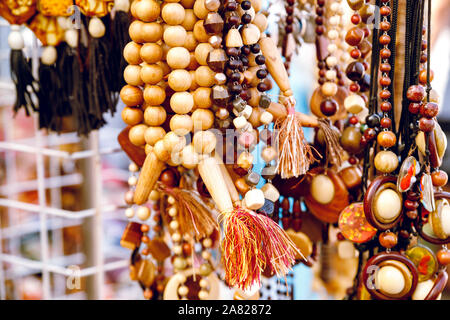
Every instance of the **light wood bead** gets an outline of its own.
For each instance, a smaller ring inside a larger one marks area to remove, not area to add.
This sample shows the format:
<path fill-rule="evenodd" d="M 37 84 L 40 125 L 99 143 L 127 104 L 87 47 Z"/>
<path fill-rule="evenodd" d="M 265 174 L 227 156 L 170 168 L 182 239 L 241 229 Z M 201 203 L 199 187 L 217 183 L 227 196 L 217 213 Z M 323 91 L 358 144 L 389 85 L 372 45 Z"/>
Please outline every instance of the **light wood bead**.
<path fill-rule="evenodd" d="M 263 112 L 260 108 L 252 108 L 252 112 L 250 116 L 247 120 L 252 126 L 254 128 L 256 128 L 262 125 L 260 118 Z"/>
<path fill-rule="evenodd" d="M 164 129 L 162 127 L 156 126 L 158 127 L 148 127 L 145 132 L 144 137 L 145 137 L 145 141 L 148 145 L 153 146 L 154 146 L 156 142 L 160 140 L 164 137 L 166 133 Z"/>
<path fill-rule="evenodd" d="M 171 68 L 170 67 L 167 63 L 163 61 L 160 61 L 156 63 L 158 66 L 162 68 L 163 72 L 163 77 L 164 77 L 170 73 L 171 72 Z"/>
<path fill-rule="evenodd" d="M 253 24 L 257 26 L 261 33 L 265 32 L 268 26 L 268 22 L 267 18 L 264 14 L 260 13 L 258 13 L 255 15 L 255 19 L 253 20 Z"/>
<path fill-rule="evenodd" d="M 89 22 L 88 29 L 89 34 L 94 38 L 100 38 L 104 36 L 106 31 L 106 28 L 103 22 L 97 17 L 93 17 Z M 53 46 L 57 44 L 57 41 L 55 36 L 51 34 L 47 34 L 47 39 L 48 45 Z M 49 47 L 45 48 L 42 54 L 45 54 L 45 50 Z M 55 49 L 54 46 L 53 49 Z"/>
<path fill-rule="evenodd" d="M 145 154 L 147 155 L 152 152 L 153 152 L 153 146 L 152 146 L 148 144 L 146 144 L 144 150 L 145 150 Z"/>
<path fill-rule="evenodd" d="M 243 46 L 243 43 L 242 38 L 238 30 L 234 28 L 232 29 L 230 29 L 226 37 L 226 47 L 234 47 L 239 48 Z"/>
<path fill-rule="evenodd" d="M 253 24 L 248 24 L 242 31 L 242 39 L 244 44 L 247 45 L 251 45 L 256 44 L 259 40 L 260 38 L 261 32 L 257 26 Z"/>
<path fill-rule="evenodd" d="M 193 9 L 185 9 L 185 16 L 183 21 L 181 25 L 187 31 L 192 31 L 194 28 L 194 26 L 197 21 L 198 20 L 196 15 L 195 14 Z"/>
<path fill-rule="evenodd" d="M 261 189 L 262 192 L 263 190 L 264 196 L 265 198 L 273 202 L 275 202 L 279 200 L 280 194 L 276 187 L 271 183 L 266 183 Z"/>
<path fill-rule="evenodd" d="M 142 60 L 140 56 L 141 45 L 135 42 L 129 42 L 125 47 L 123 53 L 123 55 L 128 64 L 134 65 L 138 65 L 142 63 Z"/>
<path fill-rule="evenodd" d="M 205 0 L 196 0 L 193 8 L 195 15 L 200 19 L 205 19 L 209 11 L 205 6 Z"/>
<path fill-rule="evenodd" d="M 262 0 L 250 0 L 251 3 L 253 8 L 256 11 L 254 12 L 258 12 L 261 11 L 263 3 Z"/>
<path fill-rule="evenodd" d="M 142 122 L 143 118 L 144 118 L 142 110 L 139 108 L 137 108 L 125 107 L 122 111 L 121 115 L 123 120 L 127 125 L 134 126 Z"/>
<path fill-rule="evenodd" d="M 186 69 L 189 71 L 195 71 L 199 66 L 199 65 L 196 58 L 195 59 L 195 54 L 194 52 L 190 52 L 190 62 Z"/>
<path fill-rule="evenodd" d="M 153 151 L 157 157 L 160 161 L 166 162 L 169 160 L 170 156 L 170 152 L 167 150 L 166 149 L 163 140 L 160 140 L 155 143 Z"/>
<path fill-rule="evenodd" d="M 194 134 L 193 141 L 193 145 L 196 152 L 200 154 L 210 154 L 215 149 L 217 142 L 217 140 L 214 134 L 210 131 L 198 131 L 198 132 Z"/>
<path fill-rule="evenodd" d="M 251 153 L 247 152 L 242 152 L 239 156 L 236 163 L 238 164 L 238 166 L 244 169 L 248 170 L 252 167 L 254 159 L 253 155 Z"/>
<path fill-rule="evenodd" d="M 166 134 L 163 139 L 164 146 L 166 150 L 170 153 L 174 153 L 182 151 L 183 149 L 186 145 L 186 139 L 184 136 L 180 136 L 176 134 L 177 133 L 171 131 Z"/>
<path fill-rule="evenodd" d="M 181 165 L 182 161 L 181 152 L 172 152 L 169 159 L 167 160 L 167 164 L 170 166 L 174 167 L 178 167 Z"/>
<path fill-rule="evenodd" d="M 142 30 L 142 28 L 144 24 L 144 22 L 136 20 L 130 24 L 130 25 L 128 30 L 130 38 L 135 42 L 138 43 L 143 43 L 144 41 Z"/>
<path fill-rule="evenodd" d="M 167 54 L 166 60 L 168 65 L 173 69 L 185 69 L 190 63 L 190 56 L 189 52 L 186 48 L 182 47 L 174 47 L 169 50 Z"/>
<path fill-rule="evenodd" d="M 198 42 L 208 42 L 210 36 L 206 33 L 206 31 L 203 26 L 204 20 L 199 20 L 195 23 L 193 31 L 196 38 Z M 232 29 L 230 30 L 234 30 L 236 29 Z"/>
<path fill-rule="evenodd" d="M 186 146 L 185 147 L 182 151 L 182 164 L 185 168 L 189 169 L 193 169 L 198 165 L 199 161 L 199 157 L 198 153 L 196 153 L 194 148 L 192 144 Z"/>
<path fill-rule="evenodd" d="M 344 102 L 344 106 L 347 111 L 354 114 L 358 114 L 359 113 L 365 108 L 365 104 L 364 100 L 360 95 L 356 94 L 351 94 L 345 98 Z"/>
<path fill-rule="evenodd" d="M 206 87 L 210 87 L 214 85 L 214 80 L 215 72 L 212 70 L 207 66 L 200 66 L 196 71 L 196 82 L 199 86 Z"/>
<path fill-rule="evenodd" d="M 144 97 L 145 101 L 147 104 L 155 106 L 163 104 L 164 101 L 166 97 L 166 95 L 165 91 L 161 87 L 154 85 L 147 85 L 145 88 L 144 93 Z"/>
<path fill-rule="evenodd" d="M 169 26 L 164 30 L 163 39 L 167 46 L 172 47 L 180 47 L 184 46 L 186 40 L 187 34 L 186 30 L 181 26 L 179 25 L 175 25 L 177 26 Z"/>
<path fill-rule="evenodd" d="M 143 42 L 156 42 L 162 39 L 163 33 L 163 28 L 161 24 L 156 22 L 151 22 L 149 23 L 145 23 L 141 26 L 141 30 Z"/>
<path fill-rule="evenodd" d="M 253 87 L 251 88 L 250 89 L 250 98 L 247 102 L 250 106 L 254 107 L 258 107 L 259 105 L 259 100 L 260 102 L 261 93 L 256 89 L 258 88 Z"/>
<path fill-rule="evenodd" d="M 143 97 L 142 90 L 138 87 L 133 86 L 129 85 L 125 85 L 121 90 L 120 92 L 120 96 L 122 100 L 125 105 L 133 107 L 134 106 L 138 106 L 142 104 L 143 102 Z"/>
<path fill-rule="evenodd" d="M 333 199 L 335 194 L 335 187 L 332 180 L 328 176 L 324 174 L 317 174 L 312 180 L 310 186 L 310 193 L 314 200 L 323 205 L 330 203 Z"/>
<path fill-rule="evenodd" d="M 194 91 L 193 95 L 194 101 L 194 105 L 198 108 L 207 109 L 211 107 L 212 105 L 211 93 L 212 89 L 208 87 L 199 87 Z"/>
<path fill-rule="evenodd" d="M 376 155 L 374 159 L 374 163 L 377 170 L 382 172 L 385 173 L 390 173 L 394 171 L 398 166 L 399 163 L 397 155 L 391 151 L 379 151 Z"/>
<path fill-rule="evenodd" d="M 168 46 L 164 41 L 161 45 L 161 47 L 163 51 L 163 53 L 161 61 L 166 61 L 168 52 L 171 48 L 172 47 Z"/>
<path fill-rule="evenodd" d="M 208 109 L 196 109 L 192 114 L 191 118 L 192 118 L 193 123 L 194 127 L 194 131 L 197 130 L 207 130 L 211 128 L 213 126 L 214 122 L 214 114 Z"/>
<path fill-rule="evenodd" d="M 190 91 L 194 91 L 198 89 L 199 87 L 195 80 L 195 70 L 190 70 L 189 73 L 191 77 L 191 84 Z M 195 97 L 194 100 L 195 102 Z"/>
<path fill-rule="evenodd" d="M 186 35 L 184 46 L 187 50 L 191 52 L 195 50 L 198 44 L 198 42 L 195 37 L 193 32 L 192 31 L 188 31 Z"/>
<path fill-rule="evenodd" d="M 233 123 L 236 129 L 239 129 L 237 130 L 244 128 L 247 124 L 248 122 L 245 117 L 241 116 L 239 116 L 234 119 L 233 118 Z"/>
<path fill-rule="evenodd" d="M 155 43 L 145 43 L 142 47 L 140 51 L 140 55 L 143 61 L 144 61 L 151 64 L 157 62 L 161 60 L 163 56 L 163 50 L 161 46 Z"/>
<path fill-rule="evenodd" d="M 149 126 L 158 126 L 162 125 L 165 121 L 167 117 L 167 116 L 166 112 L 164 108 L 159 106 L 150 106 L 145 109 L 144 114 L 144 122 Z"/>
<path fill-rule="evenodd" d="M 190 115 L 184 114 L 183 115 L 179 114 L 175 114 L 171 119 L 169 125 L 170 125 L 170 129 L 178 135 L 180 136 L 184 136 L 186 135 L 193 130 L 193 121 Z"/>
<path fill-rule="evenodd" d="M 183 21 L 185 17 L 185 10 L 181 4 L 177 3 L 168 3 L 163 6 L 163 7 L 161 11 L 161 16 L 162 18 L 167 24 L 172 25 L 180 25 Z"/>
<path fill-rule="evenodd" d="M 176 92 L 185 91 L 189 89 L 191 85 L 191 77 L 188 71 L 183 69 L 176 69 L 178 70 L 174 70 L 169 74 L 168 81 L 169 86 Z"/>
<path fill-rule="evenodd" d="M 192 94 L 188 92 L 177 92 L 172 95 L 172 96 L 170 100 L 170 105 L 173 111 L 178 114 L 184 114 L 189 113 L 192 109 L 194 105 L 194 102 Z"/>
<path fill-rule="evenodd" d="M 148 127 L 144 124 L 140 124 L 135 126 L 134 126 L 130 129 L 129 134 L 129 139 L 132 144 L 139 147 L 144 146 L 146 142 L 145 137 L 145 132 Z"/>
<path fill-rule="evenodd" d="M 276 149 L 274 147 L 270 146 L 266 147 L 262 150 L 261 155 L 262 159 L 267 163 L 268 163 L 276 159 L 278 154 Z"/>
<path fill-rule="evenodd" d="M 188 9 L 192 9 L 194 5 L 196 0 L 181 0 L 180 3 L 182 4 L 184 8 Z"/>
<path fill-rule="evenodd" d="M 125 68 L 124 73 L 124 79 L 127 84 L 134 86 L 141 86 L 144 84 L 140 76 L 141 67 L 138 65 L 129 65 Z"/>
<path fill-rule="evenodd" d="M 155 85 L 160 82 L 163 78 L 163 70 L 161 66 L 157 64 L 150 64 L 144 63 L 141 68 L 140 71 L 140 77 L 142 81 L 146 84 Z"/>
<path fill-rule="evenodd" d="M 195 56 L 197 60 L 198 63 L 203 66 L 207 66 L 208 65 L 207 60 L 208 55 L 213 49 L 212 45 L 211 45 L 208 43 L 199 43 L 195 50 Z"/>
<path fill-rule="evenodd" d="M 138 18 L 136 10 L 137 4 L 140 2 L 138 1 L 131 1 L 130 10 L 131 15 L 135 18 L 137 19 Z"/>
<path fill-rule="evenodd" d="M 335 96 L 337 92 L 338 88 L 336 83 L 332 82 L 326 82 L 322 85 L 321 90 L 321 91 L 325 96 L 330 97 Z"/>
<path fill-rule="evenodd" d="M 145 22 L 153 22 L 159 17 L 161 10 L 160 6 L 158 2 L 154 0 L 140 0 L 135 6 L 133 11 L 136 15 L 137 18 Z"/>
<path fill-rule="evenodd" d="M 273 115 L 269 112 L 265 111 L 261 114 L 260 119 L 261 123 L 266 125 L 271 123 L 273 120 Z"/>
<path fill-rule="evenodd" d="M 252 189 L 246 193 L 244 198 L 245 204 L 246 207 L 252 210 L 256 210 L 261 208 L 264 204 L 265 202 L 264 193 L 259 189 Z"/>

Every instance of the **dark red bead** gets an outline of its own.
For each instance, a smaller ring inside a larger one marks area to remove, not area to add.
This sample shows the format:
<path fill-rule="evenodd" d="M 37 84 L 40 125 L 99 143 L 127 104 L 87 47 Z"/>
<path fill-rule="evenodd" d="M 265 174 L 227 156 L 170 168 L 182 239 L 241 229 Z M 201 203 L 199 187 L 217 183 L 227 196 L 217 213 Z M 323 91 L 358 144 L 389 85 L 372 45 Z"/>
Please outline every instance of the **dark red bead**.
<path fill-rule="evenodd" d="M 420 63 L 426 63 L 428 58 L 427 54 L 424 52 L 423 52 L 420 57 Z"/>
<path fill-rule="evenodd" d="M 420 109 L 421 105 L 420 103 L 410 103 L 408 107 L 409 112 L 413 114 L 418 114 Z"/>
<path fill-rule="evenodd" d="M 286 13 L 289 15 L 293 14 L 294 10 L 294 7 L 286 7 Z M 322 10 L 322 15 L 323 13 L 323 8 Z M 317 10 L 316 11 L 317 13 Z"/>
<path fill-rule="evenodd" d="M 356 125 L 359 121 L 359 119 L 355 116 L 353 116 L 349 118 L 349 123 L 353 125 Z"/>
<path fill-rule="evenodd" d="M 391 83 L 391 79 L 388 77 L 382 77 L 380 80 L 380 85 L 384 87 L 386 87 L 390 85 Z"/>
<path fill-rule="evenodd" d="M 289 24 L 285 26 L 285 29 L 286 33 L 292 33 L 293 31 L 293 26 Z"/>
<path fill-rule="evenodd" d="M 406 95 L 409 100 L 415 102 L 420 102 L 424 99 L 425 95 L 425 90 L 422 86 L 418 85 L 413 85 L 408 88 Z"/>
<path fill-rule="evenodd" d="M 381 119 L 380 122 L 381 127 L 386 128 L 390 128 L 392 124 L 392 123 L 391 119 L 385 117 Z"/>
<path fill-rule="evenodd" d="M 355 48 L 356 49 L 351 50 L 350 54 L 353 59 L 359 59 L 361 56 L 361 51 L 359 49 Z"/>
<path fill-rule="evenodd" d="M 391 65 L 387 63 L 384 63 L 380 65 L 380 70 L 381 72 L 385 72 L 386 73 L 391 71 Z"/>
<path fill-rule="evenodd" d="M 389 112 L 392 108 L 392 106 L 390 102 L 386 101 L 385 101 L 381 103 L 380 106 L 381 111 L 385 112 Z"/>
<path fill-rule="evenodd" d="M 409 200 L 408 199 L 404 201 L 404 207 L 409 210 L 416 210 L 418 208 L 419 204 L 418 202 Z"/>
<path fill-rule="evenodd" d="M 407 212 L 406 210 L 406 215 L 409 219 L 414 220 L 416 219 L 418 215 L 418 211 L 416 210 L 408 210 Z"/>
<path fill-rule="evenodd" d="M 258 83 L 257 88 L 259 92 L 264 92 L 268 90 L 269 88 L 267 84 L 263 82 L 259 82 L 261 83 Z"/>
<path fill-rule="evenodd" d="M 322 16 L 317 16 L 315 20 L 317 26 L 318 25 L 323 25 L 324 20 Z"/>
<path fill-rule="evenodd" d="M 358 13 L 354 13 L 356 14 L 353 14 L 351 18 L 351 22 L 356 25 L 358 25 L 361 21 L 361 17 Z"/>
<path fill-rule="evenodd" d="M 351 165 L 353 165 L 357 164 L 358 160 L 355 156 L 351 156 L 348 160 Z"/>
<path fill-rule="evenodd" d="M 387 21 L 381 21 L 380 24 L 380 29 L 383 31 L 387 31 L 389 30 L 391 26 L 389 22 Z"/>
<path fill-rule="evenodd" d="M 382 45 L 388 45 L 390 43 L 391 39 L 389 35 L 381 35 L 379 38 L 379 43 Z"/>
<path fill-rule="evenodd" d="M 337 235 L 337 240 L 340 241 L 344 241 L 345 239 L 345 238 L 341 232 L 340 231 Z"/>
<path fill-rule="evenodd" d="M 233 171 L 238 175 L 242 177 L 243 176 L 247 175 L 248 172 L 249 171 L 239 166 L 235 163 L 234 165 L 233 163 Z"/>
<path fill-rule="evenodd" d="M 357 92 L 361 89 L 360 88 L 359 84 L 355 82 L 355 83 L 350 84 L 349 88 L 351 92 Z"/>
<path fill-rule="evenodd" d="M 380 14 L 383 16 L 387 16 L 391 14 L 391 10 L 390 7 L 386 6 L 382 6 L 380 9 Z"/>
<path fill-rule="evenodd" d="M 377 134 L 376 130 L 373 128 L 369 128 L 364 131 L 364 137 L 369 141 L 375 138 Z"/>
<path fill-rule="evenodd" d="M 382 90 L 379 95 L 381 99 L 386 100 L 390 98 L 391 96 L 391 95 L 390 91 L 386 90 Z"/>
<path fill-rule="evenodd" d="M 321 112 L 326 116 L 331 116 L 335 114 L 338 108 L 338 106 L 337 102 L 333 99 L 326 99 L 321 102 L 320 107 Z"/>
<path fill-rule="evenodd" d="M 382 59 L 389 59 L 391 55 L 391 51 L 389 49 L 385 48 L 384 48 L 380 50 L 380 55 Z"/>
<path fill-rule="evenodd" d="M 434 129 L 435 123 L 433 119 L 425 118 L 427 117 L 421 117 L 419 121 L 419 129 L 424 132 L 426 133 L 430 132 Z"/>
<path fill-rule="evenodd" d="M 425 117 L 430 118 L 430 119 L 434 117 L 438 114 L 439 108 L 437 104 L 433 102 L 427 102 L 429 103 L 424 103 L 420 105 L 420 114 Z"/>
<path fill-rule="evenodd" d="M 325 31 L 323 26 L 320 25 L 316 27 L 316 34 L 318 35 L 322 35 L 324 32 Z"/>

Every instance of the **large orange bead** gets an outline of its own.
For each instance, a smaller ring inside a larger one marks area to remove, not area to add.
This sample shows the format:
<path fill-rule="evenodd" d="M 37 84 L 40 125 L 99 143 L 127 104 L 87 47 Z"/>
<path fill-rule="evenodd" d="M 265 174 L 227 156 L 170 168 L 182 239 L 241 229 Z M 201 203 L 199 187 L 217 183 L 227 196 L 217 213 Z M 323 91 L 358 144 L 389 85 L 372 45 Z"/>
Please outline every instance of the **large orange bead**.
<path fill-rule="evenodd" d="M 391 131 L 383 131 L 378 134 L 377 139 L 378 142 L 382 147 L 389 148 L 395 145 L 396 141 L 396 137 L 394 133 Z"/>
<path fill-rule="evenodd" d="M 449 265 L 450 263 L 450 251 L 444 250 L 439 250 L 437 253 L 437 257 L 439 264 L 444 265 Z"/>
<path fill-rule="evenodd" d="M 441 170 L 437 170 L 439 171 L 434 171 L 431 175 L 433 185 L 436 187 L 442 187 L 446 185 L 448 180 L 448 176 L 446 172 Z"/>

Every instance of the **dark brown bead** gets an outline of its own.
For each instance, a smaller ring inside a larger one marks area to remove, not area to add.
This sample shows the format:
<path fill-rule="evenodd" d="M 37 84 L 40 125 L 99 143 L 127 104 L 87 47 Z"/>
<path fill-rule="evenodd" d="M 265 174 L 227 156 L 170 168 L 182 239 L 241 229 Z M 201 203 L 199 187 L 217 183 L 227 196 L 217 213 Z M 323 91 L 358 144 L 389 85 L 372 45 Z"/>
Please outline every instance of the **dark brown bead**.
<path fill-rule="evenodd" d="M 358 61 L 354 61 L 349 64 L 345 71 L 347 78 L 348 78 L 353 81 L 359 81 L 363 76 L 365 71 L 362 63 Z"/>
<path fill-rule="evenodd" d="M 256 74 L 259 80 L 260 79 L 264 79 L 266 78 L 268 74 L 266 69 L 259 69 Z"/>
<path fill-rule="evenodd" d="M 232 16 L 227 17 L 226 22 L 228 25 L 233 26 L 238 26 L 240 23 L 240 18 L 237 16 L 234 15 Z"/>
<path fill-rule="evenodd" d="M 239 166 L 235 163 L 234 165 L 233 163 L 233 171 L 238 175 L 242 177 L 243 176 L 247 175 L 248 172 L 249 171 Z"/>
<path fill-rule="evenodd" d="M 208 65 L 213 71 L 218 72 L 223 72 L 224 69 L 227 61 L 227 57 L 224 50 L 222 49 L 214 49 L 208 53 L 207 59 L 207 63 Z"/>
<path fill-rule="evenodd" d="M 364 38 L 364 32 L 361 28 L 357 27 L 354 27 L 349 30 L 348 31 L 345 37 L 345 41 L 351 46 L 355 46 L 359 45 Z"/>
<path fill-rule="evenodd" d="M 326 78 L 319 78 L 318 81 L 319 84 L 322 85 L 326 82 Z"/>
<path fill-rule="evenodd" d="M 326 71 L 326 69 L 322 69 L 320 70 L 319 71 L 319 77 L 325 77 L 327 69 Z"/>
<path fill-rule="evenodd" d="M 286 17 L 286 22 L 289 26 L 290 25 L 294 22 L 294 17 L 291 15 L 290 15 Z M 320 17 L 319 17 L 317 18 L 322 18 Z"/>
<path fill-rule="evenodd" d="M 380 122 L 381 127 L 386 128 L 390 128 L 392 124 L 392 122 L 390 118 L 385 117 L 381 119 Z"/>
<path fill-rule="evenodd" d="M 165 185 L 168 187 L 174 187 L 178 185 L 178 180 L 175 171 L 170 168 L 163 171 L 160 176 L 160 181 Z"/>
<path fill-rule="evenodd" d="M 407 197 L 407 199 L 414 201 L 418 201 L 420 198 L 420 193 L 416 192 L 411 189 L 409 190 L 408 190 L 406 195 Z"/>
<path fill-rule="evenodd" d="M 251 22 L 252 18 L 252 16 L 250 14 L 246 13 L 242 15 L 241 18 L 241 23 L 244 24 L 249 24 Z"/>
<path fill-rule="evenodd" d="M 243 10 L 249 10 L 251 7 L 251 2 L 247 0 L 241 2 L 241 6 Z"/>
<path fill-rule="evenodd" d="M 380 57 L 383 59 L 389 59 L 391 55 L 391 51 L 389 49 L 385 48 L 384 48 L 380 50 Z"/>
<path fill-rule="evenodd" d="M 318 25 L 323 25 L 324 20 L 322 16 L 317 16 L 315 20 L 317 26 Z M 292 17 L 291 15 L 290 17 Z"/>
<path fill-rule="evenodd" d="M 384 63 L 380 65 L 380 71 L 383 72 L 387 73 L 391 71 L 391 65 L 388 63 Z"/>
<path fill-rule="evenodd" d="M 361 56 L 364 58 L 371 53 L 372 48 L 372 44 L 371 43 L 368 39 L 364 39 L 358 46 L 358 48 L 361 52 Z"/>
<path fill-rule="evenodd" d="M 293 14 L 294 10 L 294 8 L 292 7 L 286 7 L 286 13 L 289 15 Z M 322 15 L 323 13 L 323 8 L 322 10 Z M 319 7 L 318 9 L 320 9 Z"/>
<path fill-rule="evenodd" d="M 239 49 L 234 47 L 231 47 L 226 49 L 226 54 L 229 56 L 238 56 L 239 52 Z"/>
<path fill-rule="evenodd" d="M 259 84 L 258 82 L 257 88 L 259 92 L 264 92 L 268 90 L 269 89 L 268 85 L 264 82 L 260 82 Z"/>
<path fill-rule="evenodd" d="M 237 3 L 233 1 L 230 1 L 226 3 L 225 7 L 227 11 L 233 11 L 237 10 L 238 3 L 237 5 Z"/>
<path fill-rule="evenodd" d="M 423 52 L 420 57 L 420 63 L 426 63 L 428 58 L 427 54 L 424 52 Z"/>
<path fill-rule="evenodd" d="M 433 119 L 430 119 L 423 117 L 419 119 L 419 129 L 424 132 L 426 133 L 430 132 L 434 129 L 435 123 Z"/>
<path fill-rule="evenodd" d="M 427 49 L 427 40 L 423 39 L 421 45 L 421 50 L 424 51 Z"/>
<path fill-rule="evenodd" d="M 249 89 L 245 89 L 247 90 L 242 90 L 241 94 L 240 92 L 240 97 L 245 101 L 246 101 L 250 100 L 251 96 L 251 93 Z"/>
<path fill-rule="evenodd" d="M 317 35 L 321 35 L 323 34 L 325 30 L 323 26 L 320 25 L 316 27 L 316 33 Z"/>
<path fill-rule="evenodd" d="M 229 90 L 231 93 L 236 95 L 241 93 L 242 91 L 242 87 L 241 85 L 237 83 L 232 83 L 234 84 L 229 85 Z"/>
<path fill-rule="evenodd" d="M 222 31 L 224 26 L 224 22 L 221 16 L 216 12 L 209 12 L 203 24 L 205 31 L 209 34 L 218 34 Z"/>
<path fill-rule="evenodd" d="M 366 73 L 365 73 L 362 78 L 362 79 L 359 80 L 358 83 L 360 87 L 360 91 L 363 92 L 365 92 L 369 90 L 370 88 L 370 75 Z M 367 104 L 367 101 L 366 102 Z"/>
<path fill-rule="evenodd" d="M 333 99 L 325 99 L 327 100 L 323 100 L 320 105 L 320 111 L 326 116 L 333 116 L 336 112 L 338 108 L 338 106 L 337 102 Z"/>
<path fill-rule="evenodd" d="M 214 103 L 218 106 L 223 107 L 227 106 L 228 103 L 230 99 L 230 95 L 228 91 L 227 87 L 220 85 L 216 85 L 215 87 L 214 85 L 211 95 L 211 97 Z"/>
<path fill-rule="evenodd" d="M 448 176 L 446 172 L 441 170 L 436 170 L 438 171 L 434 171 L 431 175 L 433 186 L 438 187 L 442 187 L 446 185 L 448 180 Z"/>
<path fill-rule="evenodd" d="M 430 118 L 430 119 L 434 117 L 438 114 L 439 108 L 437 104 L 433 102 L 430 102 L 426 103 L 422 103 L 420 106 L 420 114 L 425 117 Z"/>
<path fill-rule="evenodd" d="M 322 7 L 325 6 L 326 0 L 317 0 L 317 2 L 318 6 Z"/>
<path fill-rule="evenodd" d="M 390 43 L 391 39 L 389 35 L 381 35 L 379 38 L 379 43 L 382 45 L 388 45 Z"/>
<path fill-rule="evenodd" d="M 258 55 L 257 57 L 256 55 L 255 61 L 258 65 L 262 65 L 265 64 L 265 57 L 262 55 Z"/>
<path fill-rule="evenodd" d="M 422 86 L 418 85 L 413 85 L 408 88 L 407 93 L 406 95 L 409 100 L 415 102 L 420 102 L 424 99 L 425 95 L 425 90 Z"/>
<path fill-rule="evenodd" d="M 392 232 L 385 232 L 380 234 L 379 239 L 380 245 L 388 249 L 393 248 L 397 243 L 398 242 L 397 235 Z"/>
<path fill-rule="evenodd" d="M 418 114 L 420 109 L 421 105 L 420 103 L 410 103 L 408 107 L 409 112 L 413 114 Z"/>

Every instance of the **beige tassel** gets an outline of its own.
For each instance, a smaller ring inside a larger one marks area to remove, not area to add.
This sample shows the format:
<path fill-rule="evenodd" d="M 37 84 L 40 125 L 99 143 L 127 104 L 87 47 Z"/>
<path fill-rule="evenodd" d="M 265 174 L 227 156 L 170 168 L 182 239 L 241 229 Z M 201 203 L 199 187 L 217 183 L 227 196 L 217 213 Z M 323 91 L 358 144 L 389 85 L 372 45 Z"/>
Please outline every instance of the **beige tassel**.
<path fill-rule="evenodd" d="M 327 160 L 338 167 L 342 165 L 345 152 L 339 142 L 340 134 L 337 130 L 332 128 L 328 120 L 324 119 L 318 119 L 318 126 L 322 131 L 324 135 L 324 138 L 327 151 Z"/>

